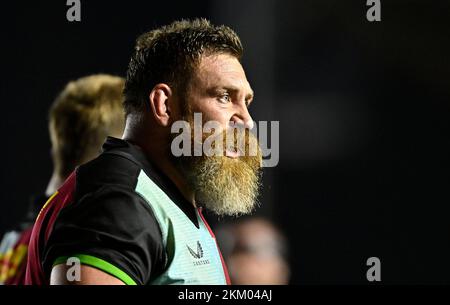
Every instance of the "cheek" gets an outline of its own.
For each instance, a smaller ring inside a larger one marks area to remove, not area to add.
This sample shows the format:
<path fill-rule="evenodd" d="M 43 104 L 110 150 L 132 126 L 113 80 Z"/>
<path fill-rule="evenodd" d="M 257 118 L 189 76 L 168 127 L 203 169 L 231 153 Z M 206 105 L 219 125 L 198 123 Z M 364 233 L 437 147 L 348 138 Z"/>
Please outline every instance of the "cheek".
<path fill-rule="evenodd" d="M 197 104 L 193 107 L 193 111 L 202 113 L 203 122 L 211 121 L 215 121 L 225 128 L 228 126 L 228 123 L 231 119 L 231 115 L 228 110 L 222 107 L 214 101 L 204 101 L 206 102 Z"/>
<path fill-rule="evenodd" d="M 213 121 L 218 122 L 225 130 L 227 126 L 228 128 L 228 123 L 230 120 L 229 116 L 228 118 L 226 112 L 214 111 L 215 112 L 205 113 L 204 111 L 203 115 L 203 118 L 204 122 L 211 121 Z"/>

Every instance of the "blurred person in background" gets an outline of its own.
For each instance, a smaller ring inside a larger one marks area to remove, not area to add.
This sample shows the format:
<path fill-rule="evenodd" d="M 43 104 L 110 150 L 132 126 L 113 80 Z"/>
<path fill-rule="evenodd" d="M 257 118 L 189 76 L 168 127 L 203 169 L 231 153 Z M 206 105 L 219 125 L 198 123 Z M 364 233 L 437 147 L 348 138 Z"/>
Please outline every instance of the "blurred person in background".
<path fill-rule="evenodd" d="M 225 261 L 226 261 L 232 283 L 236 285 L 285 285 L 289 283 L 290 271 L 288 260 L 288 249 L 286 239 L 279 229 L 270 221 L 260 217 L 247 217 L 233 224 L 225 224 L 218 228 L 216 236 L 223 252 Z"/>
<path fill-rule="evenodd" d="M 24 284 L 28 247 L 34 221 L 43 205 L 52 194 L 57 190 L 76 167 L 94 158 L 100 153 L 103 142 L 108 135 L 117 136 L 122 134 L 124 127 L 123 96 L 124 78 L 103 74 L 98 74 L 85 77 L 69 82 L 53 103 L 49 112 L 49 132 L 51 143 L 51 153 L 53 164 L 53 173 L 44 194 L 34 197 L 31 201 L 25 218 L 19 223 L 17 227 L 5 234 L 0 244 L 0 284 L 12 285 L 17 284 Z"/>

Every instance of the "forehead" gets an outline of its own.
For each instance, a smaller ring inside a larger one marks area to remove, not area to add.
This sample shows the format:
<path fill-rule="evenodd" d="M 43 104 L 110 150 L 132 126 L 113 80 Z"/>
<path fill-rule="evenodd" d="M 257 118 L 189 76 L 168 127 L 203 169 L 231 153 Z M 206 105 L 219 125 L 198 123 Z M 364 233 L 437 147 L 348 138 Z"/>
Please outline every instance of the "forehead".
<path fill-rule="evenodd" d="M 208 88 L 221 86 L 237 88 L 237 89 L 250 92 L 252 91 L 249 83 L 246 77 L 244 69 L 238 59 L 231 55 L 225 54 L 214 54 L 216 55 L 203 56 L 200 61 L 198 68 L 194 74 L 192 79 L 195 85 Z"/>

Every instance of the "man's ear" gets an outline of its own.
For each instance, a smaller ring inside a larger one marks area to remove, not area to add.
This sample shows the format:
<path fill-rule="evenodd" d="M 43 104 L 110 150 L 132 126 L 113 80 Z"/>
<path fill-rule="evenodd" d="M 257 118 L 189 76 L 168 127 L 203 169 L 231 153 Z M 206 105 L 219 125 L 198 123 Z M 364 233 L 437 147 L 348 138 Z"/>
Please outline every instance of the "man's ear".
<path fill-rule="evenodd" d="M 162 126 L 166 127 L 169 125 L 171 117 L 171 107 L 173 98 L 173 94 L 171 88 L 167 85 L 163 83 L 155 85 L 151 92 L 150 91 L 149 100 L 150 104 L 153 115 L 157 123 Z"/>

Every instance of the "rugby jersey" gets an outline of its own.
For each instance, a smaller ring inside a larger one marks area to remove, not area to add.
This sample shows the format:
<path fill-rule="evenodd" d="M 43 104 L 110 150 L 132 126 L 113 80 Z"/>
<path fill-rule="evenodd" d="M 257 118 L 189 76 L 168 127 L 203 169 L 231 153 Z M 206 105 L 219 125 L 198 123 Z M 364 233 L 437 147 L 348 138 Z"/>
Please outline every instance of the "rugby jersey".
<path fill-rule="evenodd" d="M 202 214 L 201 208 L 196 208 L 184 198 L 174 184 L 147 159 L 144 153 L 139 147 L 124 140 L 108 137 L 102 148 L 102 153 L 95 159 L 76 168 L 62 186 L 46 202 L 35 222 L 29 247 L 26 284 L 48 285 L 52 266 L 67 262 L 68 258 L 75 257 L 83 264 L 97 268 L 116 277 L 126 284 L 230 284 L 229 277 L 214 235 Z"/>

